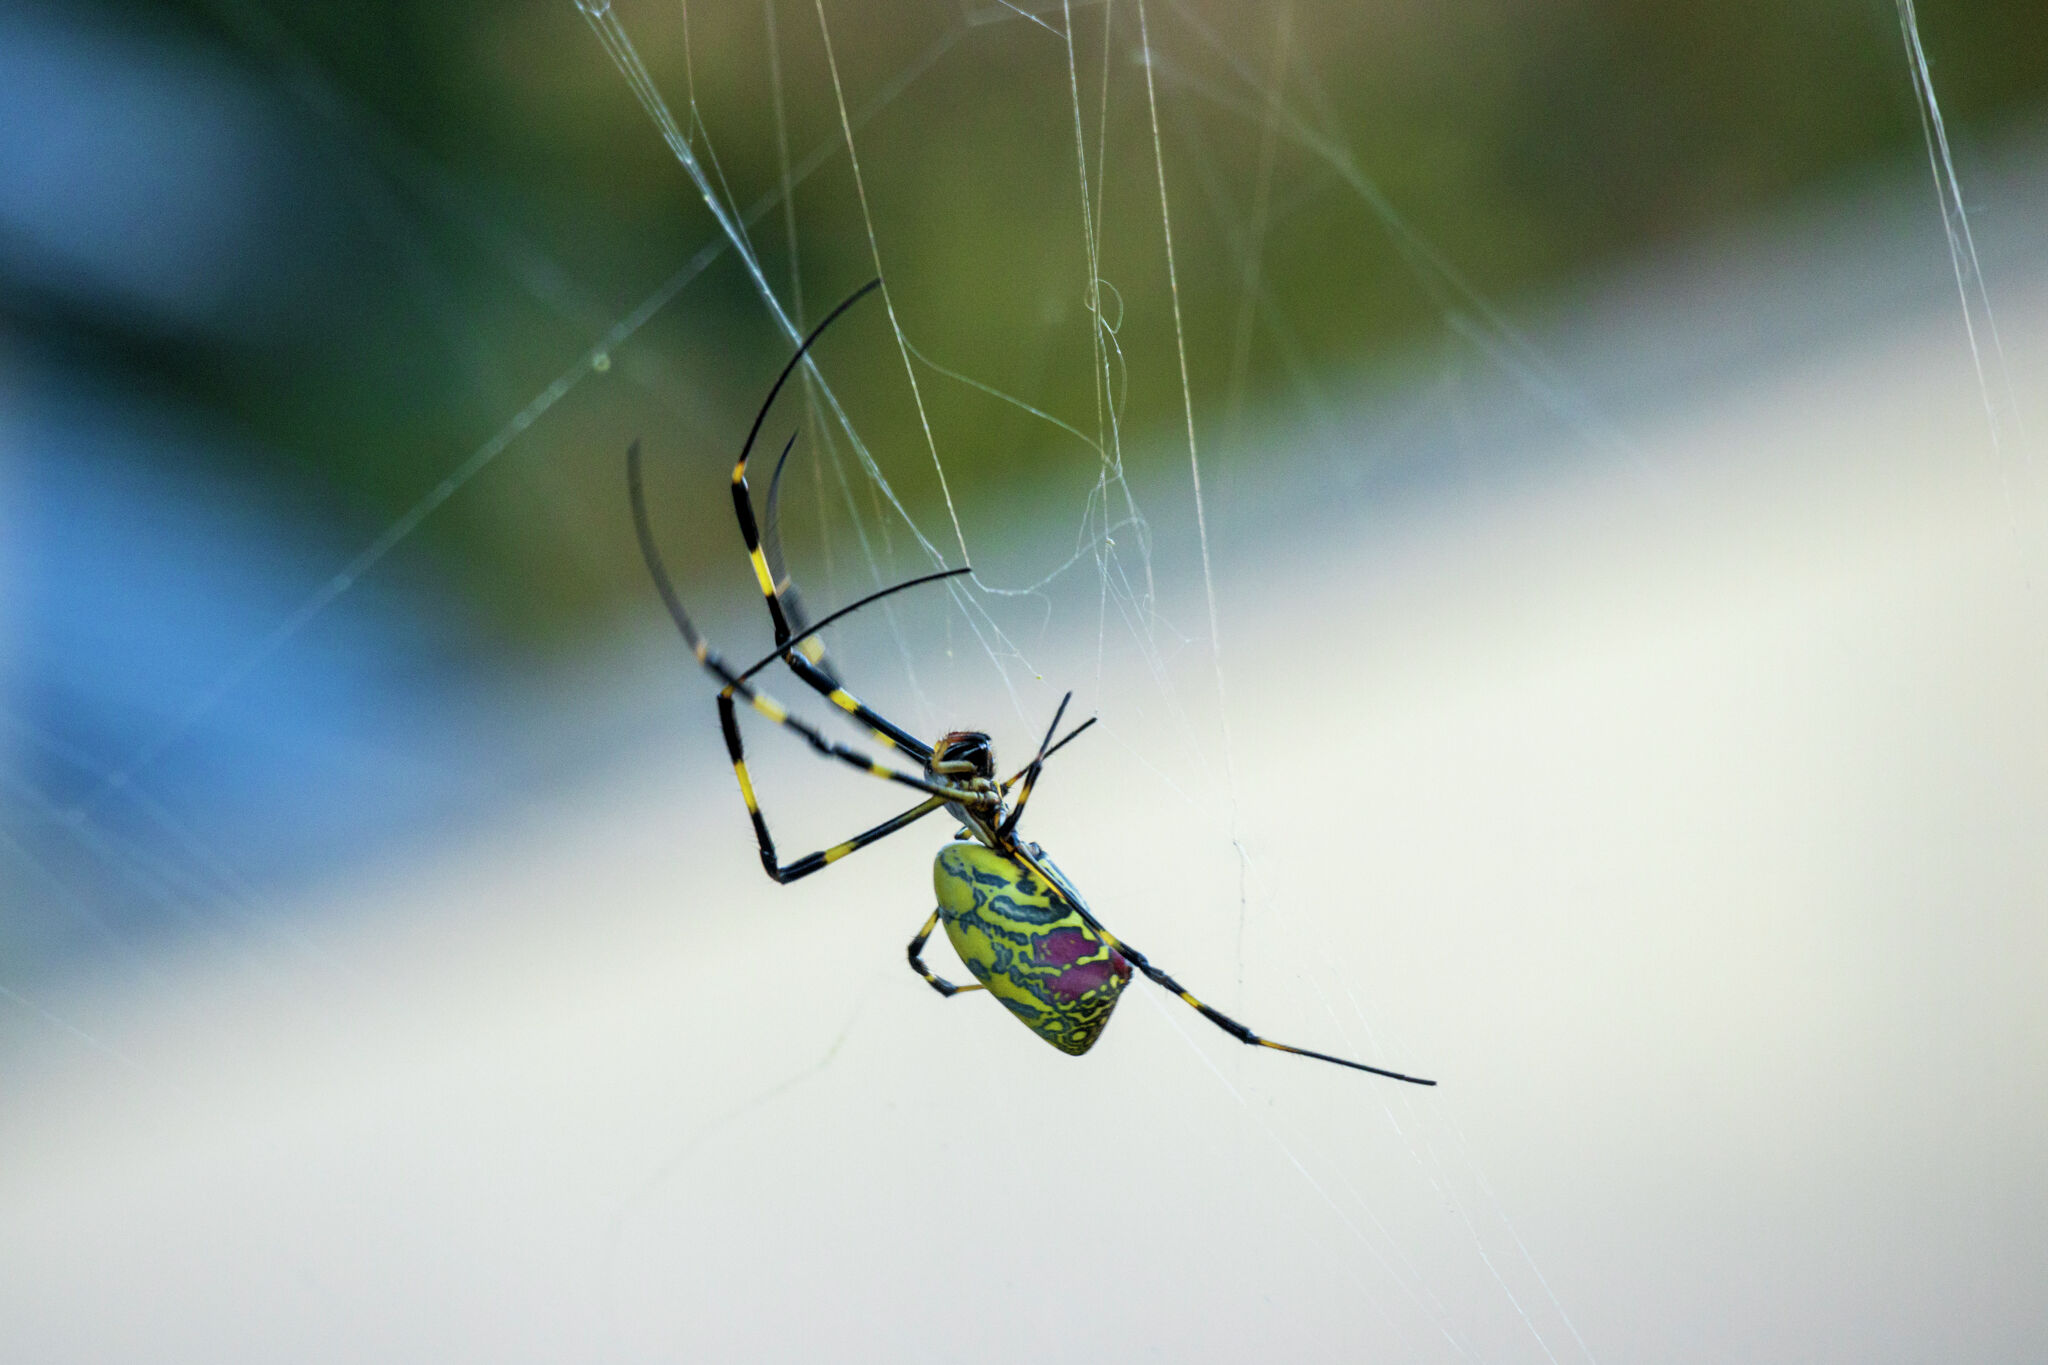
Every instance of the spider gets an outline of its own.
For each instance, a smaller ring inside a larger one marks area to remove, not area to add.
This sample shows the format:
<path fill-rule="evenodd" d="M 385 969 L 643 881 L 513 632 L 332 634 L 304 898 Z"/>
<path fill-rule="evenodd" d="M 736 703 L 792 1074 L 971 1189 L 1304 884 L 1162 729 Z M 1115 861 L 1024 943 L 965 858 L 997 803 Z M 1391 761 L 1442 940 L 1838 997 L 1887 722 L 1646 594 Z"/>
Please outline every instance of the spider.
<path fill-rule="evenodd" d="M 943 998 L 985 989 L 1045 1041 L 1073 1056 L 1092 1048 L 1136 969 L 1239 1041 L 1415 1084 L 1436 1083 L 1265 1038 L 1200 1000 L 1136 949 L 1111 933 L 1038 844 L 1018 838 L 1017 828 L 1046 760 L 1095 722 L 1091 717 L 1054 742 L 1072 693 L 1063 698 L 1032 762 L 999 783 L 989 734 L 954 730 L 927 744 L 850 693 L 825 663 L 819 630 L 893 593 L 971 572 L 965 567 L 928 574 L 886 587 L 809 625 L 783 565 L 774 531 L 781 472 L 796 438 L 792 434 L 770 481 L 766 543 L 757 524 L 745 474 L 755 442 L 777 395 L 814 343 L 848 309 L 882 283 L 876 278 L 842 301 L 804 338 L 769 390 L 730 476 L 737 523 L 774 630 L 775 649 L 745 669 L 734 669 L 712 650 L 690 620 L 656 548 L 646 506 L 638 441 L 628 450 L 628 490 L 637 538 L 655 587 L 697 662 L 722 684 L 716 699 L 720 725 L 766 873 L 780 884 L 806 877 L 942 808 L 963 827 L 937 854 L 933 872 L 937 906 L 907 946 L 908 965 Z M 749 775 L 738 720 L 738 703 L 801 737 L 817 754 L 925 794 L 917 805 L 845 841 L 782 863 Z M 777 662 L 868 730 L 873 740 L 916 761 L 918 772 L 889 766 L 826 736 L 753 684 L 753 677 Z M 923 947 L 939 924 L 978 983 L 959 986 L 936 975 L 922 962 Z"/>

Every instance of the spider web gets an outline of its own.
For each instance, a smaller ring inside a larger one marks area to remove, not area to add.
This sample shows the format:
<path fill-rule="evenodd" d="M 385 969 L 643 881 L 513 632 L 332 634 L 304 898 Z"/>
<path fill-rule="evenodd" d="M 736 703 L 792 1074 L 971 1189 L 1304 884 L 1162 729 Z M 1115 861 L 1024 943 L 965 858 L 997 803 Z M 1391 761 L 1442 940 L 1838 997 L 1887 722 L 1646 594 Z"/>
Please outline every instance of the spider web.
<path fill-rule="evenodd" d="M 1017 12 L 1017 17 L 1042 28 L 1060 43 L 1066 57 L 1082 232 L 1087 273 L 1086 293 L 1097 386 L 1097 427 L 1093 436 L 1082 436 L 1100 460 L 1100 473 L 1090 501 L 1091 515 L 1081 550 L 1033 584 L 1005 589 L 982 581 L 979 587 L 1013 595 L 1044 592 L 1059 573 L 1089 559 L 1097 570 L 1099 600 L 1114 601 L 1126 626 L 1148 656 L 1153 678 L 1163 679 L 1157 644 L 1161 626 L 1148 551 L 1149 524 L 1139 509 L 1124 467 L 1122 433 L 1114 416 L 1123 404 L 1117 390 L 1117 328 L 1104 317 L 1105 280 L 1096 237 L 1104 229 L 1100 200 L 1091 197 L 1091 175 L 1097 183 L 1109 173 L 1099 162 L 1091 167 L 1081 89 L 1081 63 L 1074 6 L 1065 5 L 1056 17 Z M 1237 787 L 1232 760 L 1227 690 L 1207 511 L 1203 493 L 1201 455 L 1172 227 L 1172 198 L 1160 128 L 1159 99 L 1155 74 L 1159 54 L 1152 44 L 1150 19 L 1143 0 L 1134 5 L 1137 30 L 1136 64 L 1143 77 L 1142 113 L 1151 141 L 1160 251 L 1164 265 L 1174 347 L 1204 617 L 1207 627 L 1206 650 L 1218 721 L 1214 745 L 1221 750 L 1222 785 L 1229 809 L 1227 835 L 1242 864 L 1246 856 L 1237 827 Z M 722 234 L 742 261 L 764 307 L 793 344 L 801 335 L 801 324 L 789 314 L 758 260 L 741 215 L 735 212 L 709 165 L 716 167 L 715 143 L 694 92 L 694 81 L 686 65 L 683 116 L 671 111 L 612 4 L 578 0 L 594 33 L 716 220 Z M 1400 1310 L 1424 1315 L 1458 1358 L 1471 1358 L 1468 1330 L 1452 1319 L 1421 1278 L 1413 1261 L 1372 1212 L 1372 1205 L 1351 1188 L 1347 1206 L 1278 1130 L 1262 1124 L 1262 1131 L 1293 1169 L 1326 1204 L 1332 1216 L 1392 1286 L 1368 1285 L 1375 1297 L 1393 1292 L 1403 1301 Z M 963 561 L 973 558 L 919 385 L 920 353 L 914 348 L 890 299 L 887 270 L 873 212 L 861 174 L 858 145 L 848 111 L 843 81 L 832 47 L 831 26 L 822 4 L 815 9 L 845 143 L 844 147 L 874 268 L 883 280 L 881 297 L 900 356 L 927 451 L 935 470 L 947 524 Z M 1477 306 L 1480 312 L 1478 331 L 1499 346 L 1534 353 L 1389 207 L 1370 181 L 1342 156 L 1325 147 L 1322 153 L 1342 168 L 1351 187 L 1374 209 L 1400 242 L 1411 267 L 1423 271 L 1434 287 Z M 1453 1183 L 1469 1183 L 1476 1173 L 1468 1153 L 1460 1153 L 1461 1171 L 1457 1179 L 1431 1169 L 1441 1161 L 1427 1133 L 1409 1140 L 1409 1153 L 1435 1193 L 1458 1220 L 1473 1250 L 1510 1311 L 1519 1319 L 1542 1358 L 1557 1360 L 1549 1339 L 1494 1260 L 1463 1201 L 1471 1195 L 1453 1190 Z M 934 568 L 944 565 L 947 558 L 933 538 L 920 529 L 864 443 L 815 362 L 806 361 L 805 371 L 811 402 L 828 410 L 837 434 L 845 439 L 867 477 Z M 1542 1295 L 1541 1311 L 1552 1333 L 1561 1331 L 1580 1354 L 1592 1355 L 1506 1218 L 1506 1213 L 1487 1191 L 1481 1216 L 1500 1225 L 1520 1259 L 1508 1268 L 1511 1275 L 1534 1281 L 1523 1292 Z M 1031 665 L 991 614 L 979 607 L 972 593 L 954 586 L 951 595 L 984 654 L 999 670 L 1014 701 L 1018 695 L 1005 664 L 1012 661 L 1027 671 Z M 1288 111 L 1277 90 L 1265 91 L 1262 101 L 1256 75 L 1239 62 L 1232 62 L 1233 72 L 1251 88 L 1243 103 L 1265 105 L 1264 126 L 1269 143 Z M 1113 499 L 1122 500 L 1123 524 L 1139 531 L 1137 573 L 1128 572 L 1117 553 L 1107 510 Z M 1398 1114 L 1394 1103 L 1383 1100 L 1380 1107 L 1397 1132 L 1408 1133 L 1428 1127 L 1404 1100 Z M 1217 35 L 1191 13 L 1183 13 L 1190 32 L 1213 52 L 1227 51 Z M 1162 698 L 1180 718 L 1183 740 L 1197 739 L 1194 728 L 1170 687 L 1162 687 Z M 1241 1107 L 1248 1103 L 1225 1073 L 1208 1064 L 1215 1078 Z M 1239 943 L 1243 935 L 1246 888 L 1242 874 L 1239 883 Z M 1378 1311 L 1385 1325 L 1398 1333 L 1403 1331 L 1393 1312 L 1383 1305 Z M 1307 140 L 1307 129 L 1297 122 L 1288 126 L 1295 139 Z M 1234 386 L 1242 390 L 1242 360 L 1234 368 Z M 1276 62 L 1286 62 L 1285 38 L 1277 47 Z M 1103 648 L 1098 632 L 1097 672 L 1100 676 Z M 1247 301 L 1256 295 L 1255 285 L 1246 286 Z M 1104 55 L 1103 80 L 1108 80 L 1108 57 Z M 1105 90 L 1102 116 L 1107 117 L 1108 96 Z M 785 180 L 784 203 L 791 197 Z M 943 377 L 957 377 L 940 367 Z"/>

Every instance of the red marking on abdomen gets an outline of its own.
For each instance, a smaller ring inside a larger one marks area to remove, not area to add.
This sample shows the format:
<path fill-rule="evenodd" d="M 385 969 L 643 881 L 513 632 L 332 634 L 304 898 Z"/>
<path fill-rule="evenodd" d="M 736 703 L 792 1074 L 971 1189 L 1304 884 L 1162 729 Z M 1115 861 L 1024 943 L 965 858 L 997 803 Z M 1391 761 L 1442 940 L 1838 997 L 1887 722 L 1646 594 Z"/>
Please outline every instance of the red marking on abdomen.
<path fill-rule="evenodd" d="M 1089 956 L 1101 945 L 1077 928 L 1062 928 L 1051 932 L 1037 940 L 1035 955 L 1038 964 L 1046 966 L 1069 965 Z"/>
<path fill-rule="evenodd" d="M 1054 994 L 1066 1000 L 1077 1000 L 1090 993 L 1111 986 L 1120 986 L 1129 980 L 1131 969 L 1121 955 L 1112 950 L 1101 960 L 1071 966 L 1046 981 L 1047 988 Z M 1100 946 L 1090 943 L 1089 948 Z"/>

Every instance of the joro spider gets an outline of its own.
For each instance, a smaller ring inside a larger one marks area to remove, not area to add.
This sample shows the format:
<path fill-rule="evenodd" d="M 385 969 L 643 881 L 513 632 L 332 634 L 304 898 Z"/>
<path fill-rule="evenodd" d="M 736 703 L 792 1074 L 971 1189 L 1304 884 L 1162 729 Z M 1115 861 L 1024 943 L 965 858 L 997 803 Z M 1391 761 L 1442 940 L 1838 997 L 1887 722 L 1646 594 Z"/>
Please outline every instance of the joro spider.
<path fill-rule="evenodd" d="M 929 745 L 860 701 L 826 666 L 819 630 L 895 592 L 971 572 L 967 567 L 928 574 L 883 589 L 808 625 L 772 534 L 781 474 L 795 436 L 785 446 L 769 486 L 769 541 L 764 545 L 746 480 L 749 458 L 769 410 L 803 356 L 835 320 L 882 282 L 876 278 L 842 301 L 805 337 L 770 389 L 732 471 L 730 486 L 739 528 L 773 627 L 776 649 L 748 667 L 736 671 L 713 652 L 688 617 L 654 542 L 644 494 L 639 442 L 628 448 L 628 487 L 636 534 L 654 585 L 694 657 L 722 685 L 716 700 L 721 728 L 767 874 L 780 884 L 810 875 L 942 808 L 963 826 L 954 840 L 938 850 L 933 872 L 937 906 L 907 946 L 909 965 L 943 998 L 985 988 L 1041 1038 L 1069 1055 L 1084 1055 L 1098 1039 L 1135 968 L 1239 1041 L 1410 1083 L 1435 1085 L 1427 1080 L 1267 1039 L 1206 1004 L 1099 921 L 1075 887 L 1037 844 L 1017 837 L 1017 828 L 1046 760 L 1095 722 L 1091 717 L 1054 742 L 1072 693 L 1063 698 L 1031 764 L 998 783 L 990 736 L 979 731 L 952 731 Z M 800 736 L 818 754 L 926 794 L 917 805 L 831 848 L 781 863 L 749 776 L 738 721 L 737 702 Z M 874 741 L 907 754 L 923 766 L 918 774 L 891 767 L 826 737 L 753 684 L 753 677 L 776 662 L 866 728 Z M 957 986 L 929 970 L 920 953 L 939 924 L 978 984 Z M 1005 803 L 1012 788 L 1019 790 L 1014 808 Z"/>

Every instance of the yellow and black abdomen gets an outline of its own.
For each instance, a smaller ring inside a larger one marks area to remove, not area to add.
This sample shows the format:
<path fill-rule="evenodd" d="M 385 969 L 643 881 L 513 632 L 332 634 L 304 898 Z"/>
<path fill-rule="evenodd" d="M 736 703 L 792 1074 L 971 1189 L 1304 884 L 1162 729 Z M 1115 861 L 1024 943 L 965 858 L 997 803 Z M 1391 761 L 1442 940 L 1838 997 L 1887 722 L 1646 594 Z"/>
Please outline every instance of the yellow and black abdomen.
<path fill-rule="evenodd" d="M 1032 867 L 976 842 L 955 842 L 940 849 L 933 869 L 938 908 L 951 944 L 971 973 L 1008 1009 L 1052 1045 L 1072 1055 L 1084 1054 L 1095 1043 L 1131 976 L 1131 965 L 1090 927 L 1072 903 Z"/>

